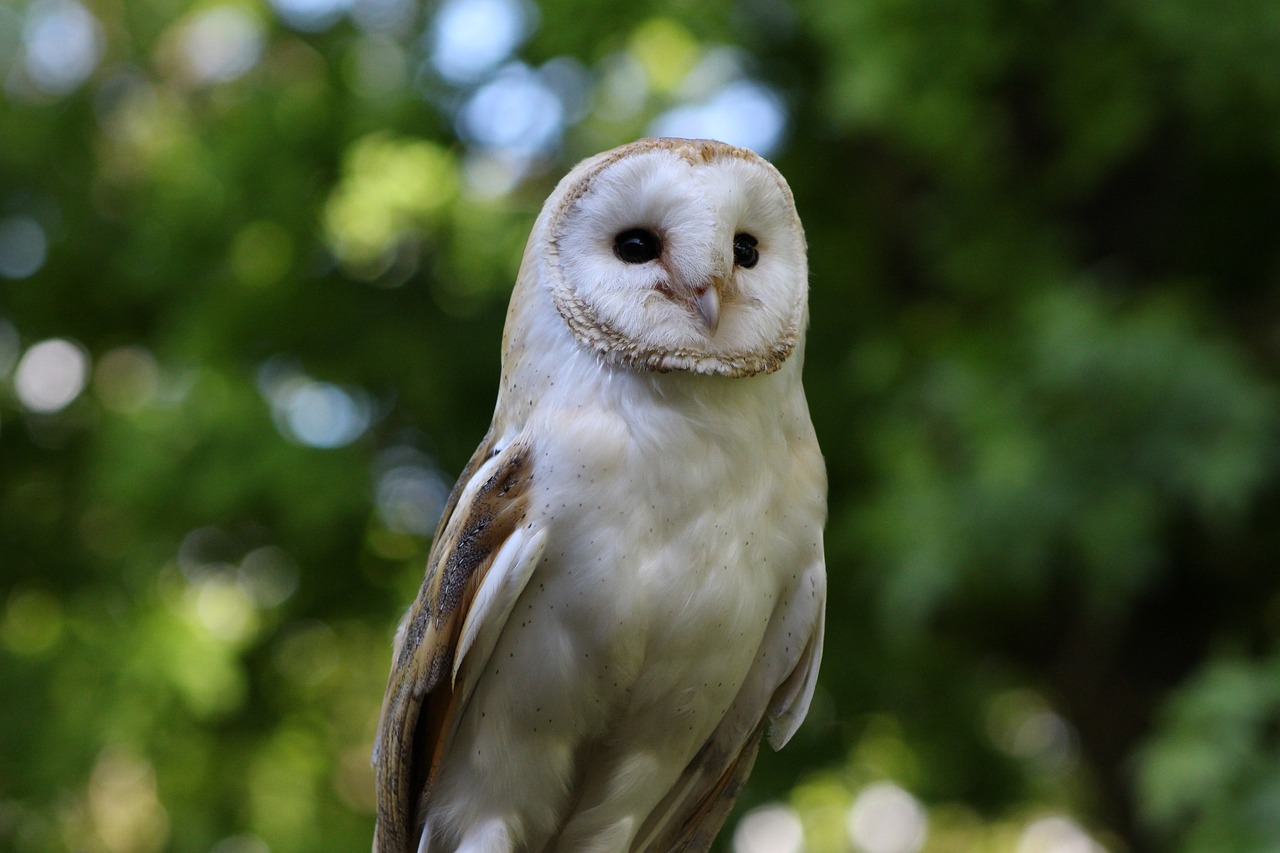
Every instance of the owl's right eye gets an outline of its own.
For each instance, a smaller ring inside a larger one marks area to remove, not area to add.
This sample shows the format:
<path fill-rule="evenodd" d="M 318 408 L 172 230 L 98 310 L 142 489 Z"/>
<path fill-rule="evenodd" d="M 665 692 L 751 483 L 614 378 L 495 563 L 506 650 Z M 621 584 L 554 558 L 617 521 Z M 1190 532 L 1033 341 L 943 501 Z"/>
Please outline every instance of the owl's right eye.
<path fill-rule="evenodd" d="M 651 232 L 643 229 L 632 229 L 619 233 L 614 239 L 614 251 L 618 258 L 629 264 L 642 264 L 658 258 L 661 253 L 661 242 L 657 236 Z"/>

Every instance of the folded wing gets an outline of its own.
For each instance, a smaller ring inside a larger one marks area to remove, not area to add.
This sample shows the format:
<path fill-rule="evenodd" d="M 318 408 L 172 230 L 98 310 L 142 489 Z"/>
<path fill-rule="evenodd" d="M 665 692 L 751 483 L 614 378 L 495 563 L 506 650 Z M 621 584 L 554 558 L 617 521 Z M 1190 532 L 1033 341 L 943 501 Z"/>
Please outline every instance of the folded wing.
<path fill-rule="evenodd" d="M 748 777 L 767 723 L 770 744 L 775 750 L 784 746 L 804 719 L 814 691 L 822 649 L 826 586 L 824 565 L 820 560 L 805 571 L 791 595 L 775 612 L 756 659 L 739 693 L 708 741 L 692 759 L 669 794 L 649 816 L 631 849 L 643 853 L 702 853 L 710 848 Z"/>
<path fill-rule="evenodd" d="M 373 853 L 409 853 L 417 849 L 425 815 L 425 807 L 459 716 L 519 595 L 542 556 L 546 533 L 526 520 L 532 477 L 532 454 L 528 443 L 518 438 L 507 443 L 490 434 L 480 446 L 450 494 L 429 558 L 423 585 L 398 634 L 374 752 L 377 787 L 377 821 Z"/>

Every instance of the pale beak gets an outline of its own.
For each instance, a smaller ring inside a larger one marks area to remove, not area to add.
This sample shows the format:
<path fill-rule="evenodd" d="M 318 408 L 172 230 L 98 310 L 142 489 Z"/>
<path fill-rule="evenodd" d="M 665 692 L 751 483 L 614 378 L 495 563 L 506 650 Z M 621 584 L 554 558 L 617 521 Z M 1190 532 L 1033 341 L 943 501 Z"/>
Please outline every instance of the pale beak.
<path fill-rule="evenodd" d="M 693 303 L 697 313 L 710 336 L 714 337 L 718 328 L 720 317 L 720 283 L 717 281 L 707 286 L 700 292 L 696 294 Z"/>

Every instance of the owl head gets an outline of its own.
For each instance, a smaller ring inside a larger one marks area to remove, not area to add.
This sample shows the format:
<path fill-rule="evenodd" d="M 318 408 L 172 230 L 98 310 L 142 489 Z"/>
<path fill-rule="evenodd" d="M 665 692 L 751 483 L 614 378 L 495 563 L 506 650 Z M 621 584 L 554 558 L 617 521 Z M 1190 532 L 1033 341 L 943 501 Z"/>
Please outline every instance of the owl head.
<path fill-rule="evenodd" d="M 541 276 L 559 315 L 577 341 L 612 363 L 635 370 L 743 376 L 776 371 L 795 348 L 807 320 L 807 269 L 805 240 L 789 187 L 774 166 L 750 151 L 708 140 L 644 139 L 588 159 L 569 172 L 548 201 L 535 232 Z"/>

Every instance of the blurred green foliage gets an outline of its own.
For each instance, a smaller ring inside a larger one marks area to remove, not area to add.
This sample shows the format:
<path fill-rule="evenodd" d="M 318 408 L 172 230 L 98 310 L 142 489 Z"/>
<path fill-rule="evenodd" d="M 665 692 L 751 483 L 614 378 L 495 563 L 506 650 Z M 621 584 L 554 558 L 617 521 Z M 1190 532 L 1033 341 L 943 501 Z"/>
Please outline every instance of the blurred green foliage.
<path fill-rule="evenodd" d="M 442 496 L 486 427 L 494 398 L 504 306 L 531 220 L 553 183 L 577 158 L 651 132 L 707 133 L 759 146 L 790 179 L 811 245 L 813 319 L 806 365 L 810 401 L 831 472 L 830 610 L 824 676 L 810 721 L 784 753 L 761 757 L 742 809 L 781 802 L 739 824 L 737 851 L 873 852 L 1275 851 L 1280 839 L 1280 95 L 1280 20 L 1274 0 L 1082 0 L 834 0 L 599 3 L 510 0 L 9 0 L 0 6 L 0 810 L 0 849 L 249 853 L 365 849 L 372 829 L 371 743 L 395 622 L 415 591 Z"/>

